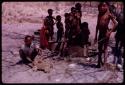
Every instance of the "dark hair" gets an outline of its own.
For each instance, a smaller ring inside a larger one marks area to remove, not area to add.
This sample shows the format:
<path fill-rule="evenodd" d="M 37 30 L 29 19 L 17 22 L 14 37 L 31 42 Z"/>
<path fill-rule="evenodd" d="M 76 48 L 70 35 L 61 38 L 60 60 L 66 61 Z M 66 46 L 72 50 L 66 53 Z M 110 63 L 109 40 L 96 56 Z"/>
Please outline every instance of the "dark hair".
<path fill-rule="evenodd" d="M 76 3 L 75 6 L 76 7 L 81 7 L 81 4 L 80 3 Z"/>
<path fill-rule="evenodd" d="M 88 28 L 88 22 L 84 22 L 82 23 L 81 24 L 82 29 L 84 27 Z"/>
<path fill-rule="evenodd" d="M 104 3 L 106 3 L 108 7 L 110 6 L 109 2 L 105 1 L 106 2 L 100 2 L 98 6 L 99 9 L 103 4 Z"/>
<path fill-rule="evenodd" d="M 56 17 L 56 20 L 60 20 L 61 18 L 60 14 L 59 16 L 58 14 Z"/>
<path fill-rule="evenodd" d="M 75 7 L 71 7 L 71 12 L 75 12 L 76 8 Z"/>
<path fill-rule="evenodd" d="M 52 9 L 48 9 L 48 12 L 52 12 L 53 10 Z"/>
<path fill-rule="evenodd" d="M 28 35 L 26 35 L 24 39 L 24 41 L 31 39 L 32 39 L 32 36 Z"/>
<path fill-rule="evenodd" d="M 69 16 L 69 13 L 65 13 L 64 16 L 67 17 Z"/>

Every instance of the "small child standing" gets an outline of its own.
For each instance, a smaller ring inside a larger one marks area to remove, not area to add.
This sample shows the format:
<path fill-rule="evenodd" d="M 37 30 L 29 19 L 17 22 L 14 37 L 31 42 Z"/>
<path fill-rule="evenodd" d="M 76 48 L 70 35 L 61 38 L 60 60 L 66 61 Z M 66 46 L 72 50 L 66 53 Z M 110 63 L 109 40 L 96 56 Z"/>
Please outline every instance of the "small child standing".
<path fill-rule="evenodd" d="M 83 34 L 83 37 L 82 35 L 84 42 L 83 40 L 84 45 L 88 44 L 89 37 L 90 33 L 90 31 L 88 27 L 88 23 L 87 22 L 83 22 L 81 25 L 81 30 Z"/>
<path fill-rule="evenodd" d="M 64 17 L 65 15 L 65 38 L 68 39 L 69 33 L 70 28 L 71 29 L 70 16 L 70 14 L 69 13 L 65 13 Z"/>
<path fill-rule="evenodd" d="M 88 23 L 87 22 L 83 22 L 81 25 L 81 29 L 82 39 L 83 50 L 84 49 L 83 51 L 84 55 L 85 58 L 86 56 L 87 60 L 90 60 L 88 56 L 88 45 L 90 44 L 88 40 L 89 40 L 90 30 L 89 32 Z"/>
<path fill-rule="evenodd" d="M 64 31 L 63 25 L 61 21 L 61 16 L 59 15 L 57 16 L 56 17 L 57 22 L 56 25 L 58 30 L 57 33 L 57 42 L 61 41 Z"/>

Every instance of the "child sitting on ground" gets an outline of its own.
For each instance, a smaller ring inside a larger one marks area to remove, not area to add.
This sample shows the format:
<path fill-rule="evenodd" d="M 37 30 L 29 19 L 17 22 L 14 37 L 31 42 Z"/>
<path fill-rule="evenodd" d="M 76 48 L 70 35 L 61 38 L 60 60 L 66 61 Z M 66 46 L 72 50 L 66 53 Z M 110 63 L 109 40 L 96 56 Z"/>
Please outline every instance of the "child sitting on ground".
<path fill-rule="evenodd" d="M 36 47 L 32 42 L 33 39 L 32 36 L 28 35 L 26 35 L 24 40 L 24 44 L 19 51 L 20 57 L 21 58 L 23 63 L 27 64 L 32 62 L 38 53 L 36 49 Z"/>

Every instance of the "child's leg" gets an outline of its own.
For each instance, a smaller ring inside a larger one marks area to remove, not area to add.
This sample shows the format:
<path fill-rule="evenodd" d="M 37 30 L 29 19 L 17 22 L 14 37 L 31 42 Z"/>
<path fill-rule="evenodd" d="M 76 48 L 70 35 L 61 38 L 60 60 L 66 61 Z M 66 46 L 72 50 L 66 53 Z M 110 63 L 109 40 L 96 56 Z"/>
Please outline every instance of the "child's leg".
<path fill-rule="evenodd" d="M 52 27 L 51 36 L 50 35 L 51 39 L 52 41 L 53 39 L 54 32 Z"/>
<path fill-rule="evenodd" d="M 60 32 L 60 40 L 59 38 L 60 42 L 62 38 L 62 32 Z"/>
<path fill-rule="evenodd" d="M 21 48 L 19 51 L 20 57 L 24 63 L 29 63 L 31 61 L 27 60 L 27 59 L 25 54 Z"/>
<path fill-rule="evenodd" d="M 85 47 L 85 52 L 86 60 L 89 61 L 90 61 L 90 59 L 88 55 L 88 44 L 86 44 Z"/>
<path fill-rule="evenodd" d="M 120 40 L 118 48 L 117 52 L 118 50 L 117 57 L 117 64 L 122 64 L 122 55 L 121 54 L 122 42 Z"/>
<path fill-rule="evenodd" d="M 88 58 L 86 57 L 88 57 L 88 55 L 87 51 L 88 53 L 87 49 L 87 45 L 84 45 L 83 51 L 84 57 Z"/>
<path fill-rule="evenodd" d="M 55 48 L 55 51 L 59 51 L 60 50 L 61 42 L 58 42 L 58 43 Z"/>
<path fill-rule="evenodd" d="M 36 56 L 38 53 L 36 50 L 34 50 L 31 55 L 31 60 L 33 61 Z"/>
<path fill-rule="evenodd" d="M 59 32 L 57 30 L 57 43 L 59 40 Z"/>
<path fill-rule="evenodd" d="M 103 42 L 99 42 L 98 45 L 99 54 L 98 55 L 98 65 L 96 66 L 100 67 L 101 65 L 102 63 L 103 65 L 102 58 L 103 46 Z"/>
<path fill-rule="evenodd" d="M 104 64 L 106 64 L 108 55 L 107 47 L 108 45 L 109 39 L 106 39 L 104 43 Z"/>
<path fill-rule="evenodd" d="M 117 59 L 118 51 L 119 39 L 117 38 L 115 38 L 115 43 L 116 41 L 115 45 L 114 54 L 114 58 L 113 63 L 116 64 Z"/>

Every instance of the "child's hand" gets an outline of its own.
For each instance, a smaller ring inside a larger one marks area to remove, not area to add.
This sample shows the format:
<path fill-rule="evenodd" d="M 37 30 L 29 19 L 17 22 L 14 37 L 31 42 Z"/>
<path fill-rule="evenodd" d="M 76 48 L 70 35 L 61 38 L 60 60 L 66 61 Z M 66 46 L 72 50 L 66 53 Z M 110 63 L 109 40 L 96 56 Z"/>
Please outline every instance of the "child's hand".
<path fill-rule="evenodd" d="M 36 45 L 36 49 L 39 49 L 40 48 L 39 45 Z"/>
<path fill-rule="evenodd" d="M 116 17 L 112 14 L 110 13 L 109 15 L 112 20 L 113 18 L 116 19 Z"/>
<path fill-rule="evenodd" d="M 106 37 L 109 38 L 111 34 L 111 31 L 109 31 L 106 33 Z"/>
<path fill-rule="evenodd" d="M 49 34 L 49 31 L 47 30 L 44 32 L 47 34 Z"/>

